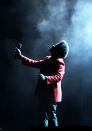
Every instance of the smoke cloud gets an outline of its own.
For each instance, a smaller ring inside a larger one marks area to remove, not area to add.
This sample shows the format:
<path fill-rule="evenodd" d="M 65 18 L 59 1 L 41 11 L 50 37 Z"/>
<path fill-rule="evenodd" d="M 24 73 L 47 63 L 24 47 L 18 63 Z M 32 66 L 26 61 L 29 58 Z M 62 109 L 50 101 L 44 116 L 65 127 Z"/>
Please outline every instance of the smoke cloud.
<path fill-rule="evenodd" d="M 38 30 L 39 30 L 41 34 L 41 38 L 39 43 L 43 43 L 39 45 L 47 44 L 51 46 L 53 43 L 54 45 L 56 41 L 57 42 L 63 39 L 67 40 L 69 44 L 70 48 L 70 52 L 72 59 L 72 60 L 75 64 L 79 64 L 81 59 L 81 63 L 84 62 L 89 62 L 92 57 L 91 53 L 92 47 L 91 41 L 92 41 L 92 20 L 91 14 L 92 10 L 92 2 L 83 0 L 85 1 L 76 0 L 76 2 L 70 0 L 69 2 L 66 0 L 55 2 L 57 1 L 50 1 L 46 9 L 49 16 L 41 20 L 38 24 Z M 47 42 L 48 39 L 48 44 Z M 76 60 L 75 58 L 76 56 Z"/>
<path fill-rule="evenodd" d="M 86 62 L 85 63 L 89 62 L 92 58 L 92 43 L 91 45 L 92 41 L 92 19 L 91 15 L 92 9 L 92 2 L 90 1 L 82 1 L 78 0 L 78 1 L 75 7 L 75 10 L 71 19 L 71 25 L 69 29 L 68 30 L 68 37 L 70 41 L 71 47 L 71 56 L 72 54 L 74 58 L 77 57 L 75 58 L 77 59 L 73 59 L 76 64 L 79 64 L 81 60 L 81 64 L 82 63 Z"/>

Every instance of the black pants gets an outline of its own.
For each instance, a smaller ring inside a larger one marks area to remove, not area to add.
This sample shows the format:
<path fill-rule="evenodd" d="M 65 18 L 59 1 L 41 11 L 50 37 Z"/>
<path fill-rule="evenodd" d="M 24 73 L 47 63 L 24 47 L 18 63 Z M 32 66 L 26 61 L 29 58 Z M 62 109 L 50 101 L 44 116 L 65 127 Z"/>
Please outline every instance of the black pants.
<path fill-rule="evenodd" d="M 41 126 L 44 127 L 54 127 L 58 126 L 57 113 L 56 115 L 57 107 L 57 103 L 55 102 L 49 102 L 41 100 L 40 101 L 40 107 L 41 121 Z"/>

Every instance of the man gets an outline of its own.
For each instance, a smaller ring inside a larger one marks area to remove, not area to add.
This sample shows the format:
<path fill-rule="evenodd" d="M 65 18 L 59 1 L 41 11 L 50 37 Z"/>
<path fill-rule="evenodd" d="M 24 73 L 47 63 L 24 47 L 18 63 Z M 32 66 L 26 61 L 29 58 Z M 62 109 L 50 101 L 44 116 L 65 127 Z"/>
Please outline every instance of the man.
<path fill-rule="evenodd" d="M 20 59 L 21 59 L 23 64 L 32 67 L 40 69 L 39 79 L 38 82 L 35 92 L 35 94 L 39 96 L 40 100 L 40 104 L 41 118 L 41 126 L 44 127 L 54 127 L 58 126 L 58 120 L 56 112 L 57 107 L 57 103 L 62 101 L 62 93 L 61 82 L 63 78 L 65 71 L 65 66 L 64 59 L 67 58 L 69 50 L 69 48 L 68 43 L 64 40 L 61 41 L 55 45 L 53 45 L 50 49 L 51 56 L 47 56 L 42 60 L 37 61 L 29 58 L 23 55 L 22 54 L 20 50 L 21 49 L 16 48 L 16 56 Z"/>

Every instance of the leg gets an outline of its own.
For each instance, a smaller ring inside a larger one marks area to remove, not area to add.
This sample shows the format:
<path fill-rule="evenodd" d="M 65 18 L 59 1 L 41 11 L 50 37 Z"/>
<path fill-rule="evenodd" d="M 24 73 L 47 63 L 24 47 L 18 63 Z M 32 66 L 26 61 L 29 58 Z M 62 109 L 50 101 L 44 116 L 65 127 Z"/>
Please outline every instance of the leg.
<path fill-rule="evenodd" d="M 55 103 L 50 103 L 48 107 L 48 115 L 49 125 L 50 127 L 54 127 L 58 126 L 57 113 L 56 115 L 57 104 Z"/>
<path fill-rule="evenodd" d="M 48 121 L 47 108 L 47 104 L 45 102 L 41 101 L 40 106 L 40 111 L 41 123 L 41 127 L 48 127 Z"/>

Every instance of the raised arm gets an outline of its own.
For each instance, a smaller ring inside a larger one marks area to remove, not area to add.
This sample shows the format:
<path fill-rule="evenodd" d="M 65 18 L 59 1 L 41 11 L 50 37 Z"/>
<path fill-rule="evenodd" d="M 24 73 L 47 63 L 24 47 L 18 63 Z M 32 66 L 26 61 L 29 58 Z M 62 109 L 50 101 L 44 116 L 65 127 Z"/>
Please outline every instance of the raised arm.
<path fill-rule="evenodd" d="M 36 68 L 41 69 L 42 67 L 45 63 L 46 59 L 48 59 L 48 56 L 46 57 L 42 60 L 37 60 L 39 61 L 31 59 L 23 55 L 22 54 L 20 49 L 16 48 L 16 50 L 15 54 L 16 58 L 20 59 L 21 61 L 22 59 L 22 64 L 32 67 Z"/>
<path fill-rule="evenodd" d="M 33 67 L 39 69 L 41 69 L 44 64 L 46 59 L 48 59 L 46 57 L 42 60 L 37 60 L 39 61 L 31 59 L 25 56 L 23 56 L 22 59 L 22 64 Z"/>

